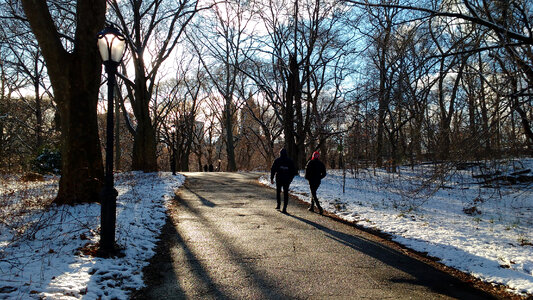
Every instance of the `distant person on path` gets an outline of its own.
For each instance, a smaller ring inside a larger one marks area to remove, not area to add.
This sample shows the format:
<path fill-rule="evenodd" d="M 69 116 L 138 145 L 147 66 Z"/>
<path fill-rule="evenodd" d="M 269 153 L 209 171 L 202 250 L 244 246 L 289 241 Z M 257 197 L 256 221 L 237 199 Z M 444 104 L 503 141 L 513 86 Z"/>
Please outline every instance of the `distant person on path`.
<path fill-rule="evenodd" d="M 209 171 L 208 170 L 208 165 L 207 164 L 203 166 L 204 173 L 205 172 Z"/>
<path fill-rule="evenodd" d="M 292 160 L 288 157 L 286 149 L 281 149 L 280 153 L 280 157 L 275 160 L 271 168 L 271 183 L 274 183 L 274 177 L 276 180 L 277 204 L 276 209 L 280 209 L 281 199 L 281 190 L 283 187 L 284 197 L 284 205 L 281 213 L 287 213 L 286 209 L 288 202 L 288 195 L 289 187 L 293 179 L 298 173 L 298 172 Z"/>
<path fill-rule="evenodd" d="M 323 214 L 323 210 L 318 200 L 316 193 L 321 183 L 321 179 L 323 179 L 326 175 L 326 170 L 325 166 L 319 159 L 320 155 L 318 151 L 315 151 L 312 156 L 311 161 L 310 159 L 306 165 L 305 172 L 305 177 L 308 181 L 312 197 L 311 198 L 311 205 L 309 209 L 310 211 L 314 211 L 314 205 L 316 204 L 320 214 Z"/>
<path fill-rule="evenodd" d="M 213 172 L 214 171 L 214 167 L 213 164 L 210 164 L 209 167 L 209 172 Z"/>

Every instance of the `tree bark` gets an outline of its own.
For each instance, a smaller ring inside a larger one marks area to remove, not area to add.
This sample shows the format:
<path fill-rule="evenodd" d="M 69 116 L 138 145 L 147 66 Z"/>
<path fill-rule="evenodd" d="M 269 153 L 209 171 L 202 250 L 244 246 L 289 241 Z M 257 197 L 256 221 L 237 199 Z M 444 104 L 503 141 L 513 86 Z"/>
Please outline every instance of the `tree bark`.
<path fill-rule="evenodd" d="M 115 128 L 114 132 L 115 138 L 114 147 L 115 145 L 115 169 L 120 171 L 121 167 L 121 154 L 120 133 L 121 133 L 120 126 L 120 106 L 119 99 L 117 99 L 121 97 L 115 97 L 115 108 L 114 112 L 115 116 L 115 125 L 114 123 Z M 115 88 L 114 95 L 118 96 L 118 93 L 120 93 L 120 90 L 118 89 L 118 85 L 115 84 Z"/>
<path fill-rule="evenodd" d="M 456 77 L 453 84 L 452 90 L 448 99 L 446 99 L 444 85 L 445 77 L 451 69 L 445 71 L 444 66 L 444 60 L 441 61 L 440 72 L 441 76 L 439 79 L 439 99 L 440 115 L 441 119 L 440 121 L 439 144 L 439 160 L 448 160 L 450 155 L 451 147 L 451 122 L 456 110 L 455 105 L 460 82 L 462 78 L 464 69 L 466 65 L 468 57 L 462 57 L 459 68 L 458 68 Z M 448 101 L 448 105 L 446 107 L 446 101 Z"/>
<path fill-rule="evenodd" d="M 141 170 L 145 172 L 152 172 L 157 171 L 156 152 L 155 132 L 151 123 L 151 118 L 146 121 L 139 121 L 139 116 L 137 116 L 138 124 L 135 132 L 134 139 L 134 143 L 132 161 L 132 170 Z"/>
<path fill-rule="evenodd" d="M 300 85 L 299 82 L 299 76 L 297 59 L 295 54 L 290 56 L 289 61 L 289 73 L 287 79 L 287 89 L 283 114 L 283 121 L 285 140 L 285 148 L 288 152 L 288 156 L 295 162 L 297 162 L 297 146 L 295 141 L 294 114 L 294 108 L 295 98 L 298 97 L 299 92 L 298 90 Z"/>
<path fill-rule="evenodd" d="M 235 150 L 233 131 L 233 121 L 232 117 L 233 117 L 232 103 L 231 94 L 228 95 L 226 100 L 224 113 L 225 117 L 224 116 L 226 135 L 226 146 L 228 165 L 228 171 L 233 172 L 237 171 L 237 169 L 234 150 Z"/>
<path fill-rule="evenodd" d="M 377 50 L 379 54 L 378 56 L 379 80 L 378 103 L 378 116 L 376 150 L 376 163 L 377 167 L 383 167 L 384 147 L 384 140 L 386 121 L 386 113 L 389 107 L 390 97 L 390 87 L 387 86 L 387 72 L 388 68 L 387 61 L 387 57 L 390 50 L 389 46 L 391 37 L 392 27 L 392 18 L 387 14 L 383 23 L 384 25 L 382 29 L 382 37 L 380 36 L 378 40 Z"/>
<path fill-rule="evenodd" d="M 67 52 L 63 46 L 45 0 L 22 0 L 22 4 L 29 23 L 42 51 L 54 92 L 54 98 L 57 104 L 60 116 L 61 136 L 62 174 L 59 184 L 59 191 L 54 203 L 69 204 L 97 201 L 103 178 L 103 166 L 97 126 L 97 104 L 101 73 L 101 61 L 96 45 L 96 34 L 104 26 L 106 5 L 105 0 L 92 0 L 78 1 L 76 7 L 77 24 L 73 52 Z"/>
<path fill-rule="evenodd" d="M 144 70 L 144 62 L 140 59 L 134 59 L 135 69 L 135 86 L 134 101 L 132 101 L 135 116 L 137 120 L 137 125 L 134 136 L 134 143 L 132 161 L 132 170 L 141 170 L 145 172 L 153 172 L 158 170 L 157 162 L 155 130 L 152 124 L 152 120 L 150 116 L 150 102 L 151 94 L 148 90 L 147 85 L 147 79 Z"/>

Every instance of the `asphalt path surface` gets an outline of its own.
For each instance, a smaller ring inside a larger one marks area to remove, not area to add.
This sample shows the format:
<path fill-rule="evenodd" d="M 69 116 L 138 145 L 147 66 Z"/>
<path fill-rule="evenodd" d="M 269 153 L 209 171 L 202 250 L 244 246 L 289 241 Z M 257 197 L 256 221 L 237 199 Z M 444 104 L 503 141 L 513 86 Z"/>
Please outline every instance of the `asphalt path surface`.
<path fill-rule="evenodd" d="M 275 191 L 257 184 L 257 174 L 218 173 L 185 173 L 187 180 L 178 191 L 166 224 L 162 231 L 160 243 L 149 267 L 144 269 L 147 288 L 134 292 L 134 298 L 141 299 L 491 299 L 490 295 L 476 289 L 441 271 L 382 242 L 381 238 L 321 215 L 308 211 L 305 205 L 294 199 L 289 199 L 288 214 L 283 214 L 275 209 L 276 202 Z"/>

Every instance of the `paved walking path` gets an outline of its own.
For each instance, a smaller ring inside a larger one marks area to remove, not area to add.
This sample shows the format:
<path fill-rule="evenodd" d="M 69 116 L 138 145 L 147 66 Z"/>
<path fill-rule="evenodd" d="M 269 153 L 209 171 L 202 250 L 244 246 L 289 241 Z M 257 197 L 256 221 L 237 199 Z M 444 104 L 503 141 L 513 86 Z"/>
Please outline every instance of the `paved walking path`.
<path fill-rule="evenodd" d="M 306 207 L 293 199 L 289 199 L 288 216 L 275 210 L 275 191 L 255 184 L 257 175 L 237 173 L 187 173 L 186 183 L 177 193 L 178 197 L 162 234 L 163 241 L 158 248 L 158 252 L 146 270 L 148 288 L 137 292 L 137 298 L 144 299 L 361 299 L 490 299 L 489 295 L 474 289 L 424 263 L 380 243 L 378 238 L 347 225 L 308 211 Z"/>

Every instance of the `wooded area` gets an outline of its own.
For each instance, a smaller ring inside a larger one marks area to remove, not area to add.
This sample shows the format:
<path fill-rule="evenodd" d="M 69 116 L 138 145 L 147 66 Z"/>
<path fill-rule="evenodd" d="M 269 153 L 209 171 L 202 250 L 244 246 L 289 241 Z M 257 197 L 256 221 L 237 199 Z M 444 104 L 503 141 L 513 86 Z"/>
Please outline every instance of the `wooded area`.
<path fill-rule="evenodd" d="M 533 154 L 533 48 L 533 2 L 526 0 L 376 0 L 372 1 L 272 0 L 227 1 L 167 0 L 140 1 L 94 0 L 80 1 L 0 0 L 0 171 L 14 173 L 23 171 L 62 172 L 57 203 L 82 202 L 97 198 L 103 175 L 102 153 L 105 122 L 105 81 L 96 47 L 96 33 L 104 27 L 104 19 L 118 27 L 127 38 L 128 50 L 119 71 L 116 107 L 116 170 L 170 170 L 170 159 L 175 158 L 178 171 L 199 171 L 207 164 L 223 171 L 267 169 L 283 146 L 301 169 L 313 151 L 319 150 L 329 168 L 357 169 L 361 166 L 387 167 L 392 172 L 400 165 L 428 162 L 449 162 L 456 164 Z"/>

